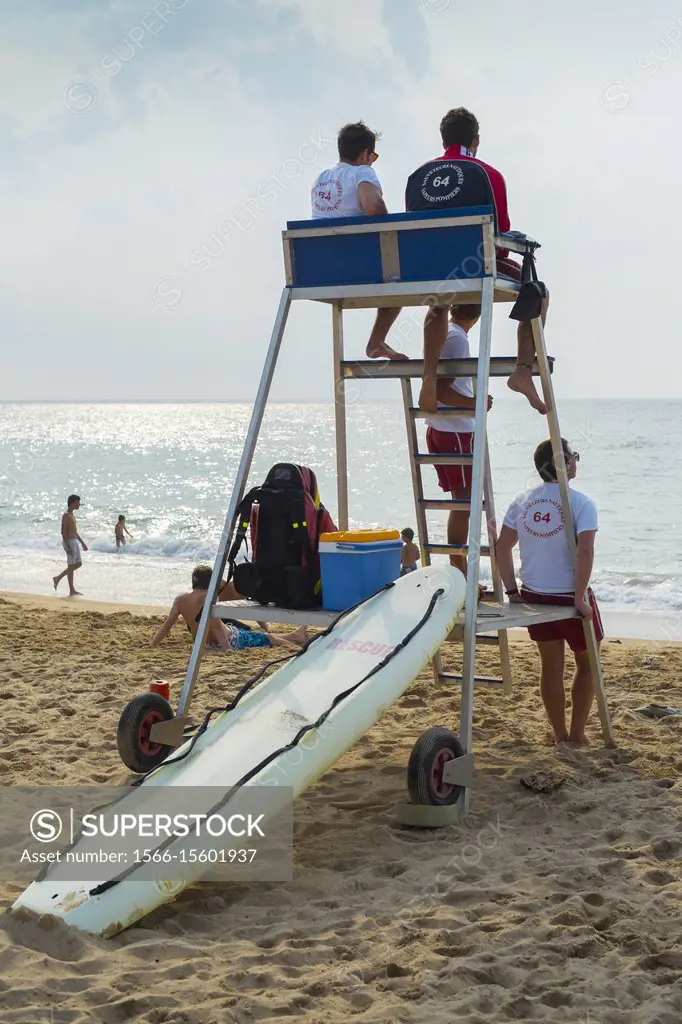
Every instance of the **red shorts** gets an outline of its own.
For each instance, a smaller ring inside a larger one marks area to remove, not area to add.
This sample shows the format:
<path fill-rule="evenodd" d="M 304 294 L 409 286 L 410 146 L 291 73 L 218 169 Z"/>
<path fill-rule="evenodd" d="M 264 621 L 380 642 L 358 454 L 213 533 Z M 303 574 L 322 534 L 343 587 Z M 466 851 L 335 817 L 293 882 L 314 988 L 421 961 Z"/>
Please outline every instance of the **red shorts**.
<path fill-rule="evenodd" d="M 540 641 L 565 640 L 573 652 L 581 652 L 586 650 L 586 642 L 582 617 L 537 624 L 528 627 L 530 638 L 536 642 Z M 539 594 L 521 587 L 520 595 L 527 604 L 535 604 L 572 606 L 574 602 L 573 596 L 567 595 L 557 595 Z M 593 611 L 593 623 L 597 642 L 601 641 L 604 636 L 603 626 L 597 602 L 592 590 L 588 588 L 588 598 Z"/>
<path fill-rule="evenodd" d="M 429 426 L 426 433 L 427 450 L 432 454 L 472 454 L 474 433 L 461 433 L 438 430 Z M 468 497 L 471 491 L 472 473 L 472 466 L 446 465 L 435 465 L 440 487 L 446 492 L 454 492 L 463 497 Z"/>
<path fill-rule="evenodd" d="M 497 273 L 509 278 L 521 281 L 521 266 L 513 260 L 498 255 L 496 261 L 497 269 Z"/>

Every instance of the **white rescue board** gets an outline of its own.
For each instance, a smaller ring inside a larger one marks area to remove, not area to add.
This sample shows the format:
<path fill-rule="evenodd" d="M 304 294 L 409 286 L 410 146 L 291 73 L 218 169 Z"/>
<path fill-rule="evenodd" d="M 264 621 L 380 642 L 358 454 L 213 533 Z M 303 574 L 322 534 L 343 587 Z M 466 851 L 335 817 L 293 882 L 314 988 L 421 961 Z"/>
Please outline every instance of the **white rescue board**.
<path fill-rule="evenodd" d="M 320 778 L 381 716 L 406 691 L 449 634 L 465 601 L 465 579 L 461 573 L 448 565 L 425 567 L 409 574 L 335 624 L 330 632 L 254 687 L 230 713 L 221 713 L 197 740 L 189 756 L 177 764 L 164 762 L 134 793 L 159 787 L 220 787 L 226 791 L 268 757 L 293 741 L 304 724 L 316 722 L 330 707 L 336 697 L 350 689 L 393 652 L 387 663 L 333 709 L 322 726 L 306 734 L 298 743 L 299 759 L 281 755 L 252 777 L 244 786 L 274 785 L 293 789 L 294 798 Z M 101 882 L 70 882 L 50 879 L 50 868 L 17 899 L 13 907 L 26 907 L 39 914 L 53 914 L 78 929 L 105 937 L 117 934 L 171 899 L 206 873 L 205 865 L 185 866 L 182 887 L 167 891 L 152 880 L 136 881 L 134 872 L 101 894 L 92 895 L 92 889 L 118 876 L 119 867 L 103 865 Z M 169 755 L 169 762 L 187 750 L 189 741 Z M 78 839 L 75 850 L 93 840 Z M 419 626 L 404 647 L 397 646 Z M 124 813 L 127 796 L 116 807 Z M 290 791 L 282 789 L 282 799 L 290 799 Z M 422 623 L 436 594 L 430 614 Z"/>

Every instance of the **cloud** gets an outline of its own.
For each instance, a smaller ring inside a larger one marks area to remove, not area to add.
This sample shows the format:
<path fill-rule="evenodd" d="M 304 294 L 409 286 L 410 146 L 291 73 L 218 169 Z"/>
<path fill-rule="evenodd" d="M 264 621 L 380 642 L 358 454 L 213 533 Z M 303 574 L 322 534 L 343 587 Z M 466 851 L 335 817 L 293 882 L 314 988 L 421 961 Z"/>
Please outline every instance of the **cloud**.
<path fill-rule="evenodd" d="M 534 0 L 522 11 L 495 0 L 480 9 L 425 0 L 370 0 L 327 6 L 316 0 L 229 0 L 134 0 L 104 3 L 29 1 L 9 11 L 0 57 L 0 209 L 6 242 L 0 254 L 0 329 L 9 343 L 3 369 L 4 397 L 252 397 L 284 280 L 280 233 L 287 220 L 308 216 L 310 187 L 318 171 L 334 162 L 337 126 L 359 116 L 382 132 L 378 169 L 390 208 L 400 210 L 407 174 L 440 150 L 438 123 L 445 108 L 462 103 L 475 109 L 482 123 L 482 155 L 507 176 L 513 224 L 541 238 L 541 266 L 553 293 L 547 337 L 557 357 L 557 386 L 567 393 L 679 393 L 680 356 L 671 339 L 677 253 L 669 226 L 680 148 L 674 124 L 682 58 L 671 45 L 653 76 L 637 64 L 674 21 L 672 7 L 652 13 L 632 7 L 618 20 L 604 0 L 590 6 L 589 32 L 575 11 L 550 10 Z M 330 397 L 329 309 L 305 303 L 293 310 L 276 386 L 279 397 Z M 635 382 L 621 358 L 635 359 L 643 337 L 658 337 L 670 372 Z M 348 315 L 347 350 L 360 354 L 372 313 Z M 625 111 L 612 112 L 599 99 L 612 81 L 625 82 L 633 100 Z M 499 310 L 493 348 L 499 354 L 514 346 L 514 325 Z M 632 276 L 637 274 L 640 301 L 632 308 Z M 416 356 L 422 341 L 415 327 L 410 349 Z"/>

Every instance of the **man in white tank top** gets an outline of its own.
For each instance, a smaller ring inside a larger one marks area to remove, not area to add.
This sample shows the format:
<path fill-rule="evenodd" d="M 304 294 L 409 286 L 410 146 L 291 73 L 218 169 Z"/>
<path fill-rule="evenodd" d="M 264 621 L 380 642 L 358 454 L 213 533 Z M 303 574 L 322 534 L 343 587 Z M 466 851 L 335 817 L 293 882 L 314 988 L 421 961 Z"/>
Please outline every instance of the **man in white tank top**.
<path fill-rule="evenodd" d="M 437 378 L 438 409 L 457 407 L 461 411 L 458 416 L 434 414 L 426 417 L 427 431 L 426 435 L 427 449 L 432 454 L 473 454 L 475 419 L 475 400 L 472 378 Z M 441 354 L 441 359 L 464 359 L 470 357 L 468 334 L 480 318 L 480 307 L 476 305 L 460 305 L 451 307 L 449 329 Z M 453 500 L 468 502 L 471 496 L 472 465 L 460 466 L 436 464 L 435 467 L 441 489 L 451 494 Z M 447 543 L 467 545 L 469 522 L 469 510 L 454 510 L 449 513 L 447 528 Z M 468 555 L 464 552 L 450 555 L 450 563 L 466 575 Z M 492 397 L 488 396 L 488 410 L 492 405 Z"/>
<path fill-rule="evenodd" d="M 541 660 L 541 696 L 557 742 L 586 743 L 585 726 L 594 697 L 594 686 L 586 646 L 583 619 L 592 619 L 598 644 L 603 638 L 604 632 L 596 600 L 589 586 L 594 557 L 594 542 L 598 526 L 597 506 L 588 496 L 570 487 L 570 500 L 577 538 L 578 561 L 575 571 L 567 541 L 561 499 L 550 439 L 538 445 L 533 460 L 543 483 L 516 496 L 506 513 L 496 548 L 498 565 L 510 602 L 555 605 L 574 605 L 581 617 L 543 623 L 528 627 L 529 635 L 537 644 Z M 565 642 L 572 649 L 576 667 L 572 690 L 572 715 L 569 729 L 565 720 L 564 668 Z M 561 439 L 569 481 L 575 479 L 579 456 L 566 441 Z M 521 588 L 517 587 L 512 550 L 518 542 L 520 552 L 520 572 Z"/>

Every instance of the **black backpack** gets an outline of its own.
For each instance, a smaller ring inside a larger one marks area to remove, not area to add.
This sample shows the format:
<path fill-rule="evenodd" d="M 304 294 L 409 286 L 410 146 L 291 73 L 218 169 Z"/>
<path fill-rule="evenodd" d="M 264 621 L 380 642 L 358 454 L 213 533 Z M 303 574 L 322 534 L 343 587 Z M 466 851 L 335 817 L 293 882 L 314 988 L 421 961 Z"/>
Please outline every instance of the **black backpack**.
<path fill-rule="evenodd" d="M 262 486 L 251 489 L 243 499 L 236 513 L 236 533 L 228 557 L 229 569 L 228 580 L 233 580 L 238 593 L 261 604 L 273 603 L 281 607 L 296 609 L 318 607 L 321 603 L 321 591 L 318 546 L 321 531 L 336 529 L 328 513 L 318 499 L 316 475 L 309 468 L 292 464 L 276 464 L 269 472 Z M 235 564 L 235 560 L 250 528 L 252 561 Z"/>

